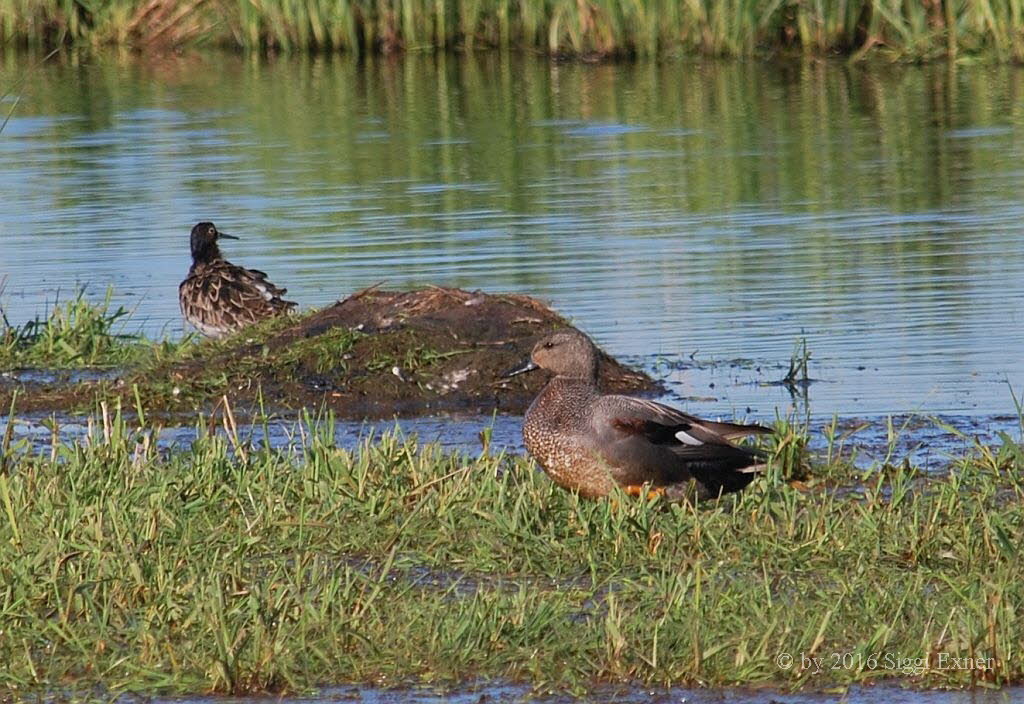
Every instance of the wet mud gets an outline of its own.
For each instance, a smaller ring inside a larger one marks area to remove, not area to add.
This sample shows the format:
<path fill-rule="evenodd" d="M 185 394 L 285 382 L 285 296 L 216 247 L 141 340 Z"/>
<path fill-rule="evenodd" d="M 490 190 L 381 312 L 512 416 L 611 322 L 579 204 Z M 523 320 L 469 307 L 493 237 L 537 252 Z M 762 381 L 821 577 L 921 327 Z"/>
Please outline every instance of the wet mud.
<path fill-rule="evenodd" d="M 127 410 L 141 404 L 147 412 L 190 413 L 227 401 L 237 409 L 331 409 L 339 418 L 368 419 L 453 413 L 522 413 L 547 380 L 543 371 L 508 379 L 504 374 L 525 362 L 534 343 L 543 335 L 570 324 L 542 302 L 528 296 L 491 294 L 446 288 L 433 287 L 410 291 L 363 290 L 327 308 L 290 320 L 250 329 L 224 341 L 204 341 L 180 356 L 150 362 L 116 375 L 49 376 L 36 372 L 7 375 L 0 385 L 0 402 L 7 407 L 16 391 L 18 412 L 91 410 L 99 402 L 120 400 Z M 640 393 L 661 391 L 661 387 L 645 373 L 628 368 L 602 352 L 600 367 L 601 384 L 610 392 Z"/>

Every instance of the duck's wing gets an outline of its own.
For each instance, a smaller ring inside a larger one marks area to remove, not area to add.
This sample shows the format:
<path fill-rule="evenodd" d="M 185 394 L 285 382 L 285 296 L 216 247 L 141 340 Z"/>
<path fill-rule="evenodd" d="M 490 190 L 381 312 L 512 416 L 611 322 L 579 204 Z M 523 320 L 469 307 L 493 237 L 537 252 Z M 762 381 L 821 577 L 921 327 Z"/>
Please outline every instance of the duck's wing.
<path fill-rule="evenodd" d="M 646 431 L 653 434 L 652 441 L 666 442 L 673 438 L 680 443 L 693 446 L 702 443 L 719 443 L 756 434 L 773 434 L 772 429 L 756 424 L 743 424 L 705 420 L 664 404 L 644 399 L 620 395 L 606 395 L 601 398 L 602 406 L 617 420 L 635 425 L 637 421 L 642 421 Z"/>
<path fill-rule="evenodd" d="M 763 450 L 734 444 L 729 440 L 753 434 L 767 434 L 774 432 L 764 426 L 704 420 L 660 403 L 619 395 L 607 395 L 600 398 L 595 405 L 592 422 L 599 426 L 599 435 L 604 438 L 602 449 L 610 465 L 626 468 L 644 467 L 648 480 L 669 484 L 693 477 L 703 484 L 708 494 L 738 490 L 750 482 L 753 473 L 760 471 L 767 456 Z"/>

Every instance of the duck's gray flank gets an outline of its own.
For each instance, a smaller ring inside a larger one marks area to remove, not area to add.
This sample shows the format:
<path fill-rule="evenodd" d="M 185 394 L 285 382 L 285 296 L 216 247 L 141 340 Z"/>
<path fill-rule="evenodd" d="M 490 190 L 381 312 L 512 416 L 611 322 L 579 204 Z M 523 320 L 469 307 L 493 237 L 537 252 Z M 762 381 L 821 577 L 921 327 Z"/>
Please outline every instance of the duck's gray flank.
<path fill-rule="evenodd" d="M 297 304 L 282 298 L 288 289 L 277 287 L 267 279 L 267 274 L 261 271 L 237 266 L 224 259 L 217 243 L 219 239 L 239 239 L 234 236 L 219 232 L 213 223 L 203 221 L 193 227 L 190 238 L 192 261 L 187 278 L 179 285 L 179 302 L 184 318 L 205 336 L 220 337 L 262 320 L 290 312 Z"/>
<path fill-rule="evenodd" d="M 676 499 L 689 494 L 694 487 L 704 497 L 740 490 L 749 483 L 764 461 L 763 452 L 729 442 L 745 435 L 772 433 L 770 429 L 760 426 L 703 420 L 663 404 L 628 396 L 602 394 L 597 384 L 598 353 L 591 340 L 578 331 L 568 329 L 548 335 L 534 346 L 529 364 L 520 371 L 543 367 L 555 374 L 528 409 L 523 426 L 523 437 L 527 450 L 558 485 L 594 499 L 608 494 L 616 485 L 635 491 L 646 483 Z"/>

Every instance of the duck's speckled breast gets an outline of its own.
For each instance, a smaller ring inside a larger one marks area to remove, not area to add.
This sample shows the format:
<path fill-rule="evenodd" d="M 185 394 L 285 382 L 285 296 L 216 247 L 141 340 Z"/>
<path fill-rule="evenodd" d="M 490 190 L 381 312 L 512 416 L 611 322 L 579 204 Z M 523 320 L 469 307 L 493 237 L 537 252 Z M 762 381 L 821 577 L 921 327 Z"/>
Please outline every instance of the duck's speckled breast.
<path fill-rule="evenodd" d="M 599 395 L 592 385 L 579 380 L 554 378 L 542 391 L 528 409 L 523 426 L 524 444 L 529 452 L 555 482 L 565 488 L 577 491 L 585 497 L 600 497 L 611 491 L 615 484 L 607 468 L 588 441 L 588 431 L 590 424 L 590 402 Z"/>

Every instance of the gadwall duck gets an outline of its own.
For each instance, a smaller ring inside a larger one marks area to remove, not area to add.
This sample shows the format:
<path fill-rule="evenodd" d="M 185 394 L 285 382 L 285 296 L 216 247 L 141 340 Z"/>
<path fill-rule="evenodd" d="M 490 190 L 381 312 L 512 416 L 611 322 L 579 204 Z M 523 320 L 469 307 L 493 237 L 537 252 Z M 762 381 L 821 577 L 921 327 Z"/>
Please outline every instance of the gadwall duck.
<path fill-rule="evenodd" d="M 184 318 L 204 335 L 211 337 L 220 337 L 259 321 L 289 312 L 297 303 L 280 298 L 287 291 L 269 282 L 264 272 L 234 265 L 224 259 L 217 244 L 218 239 L 239 239 L 234 236 L 219 232 L 212 222 L 199 222 L 191 231 L 190 243 L 193 262 L 187 277 L 179 286 L 179 303 Z"/>
<path fill-rule="evenodd" d="M 527 410 L 522 431 L 526 448 L 556 484 L 590 498 L 604 497 L 617 485 L 638 496 L 644 486 L 673 500 L 691 497 L 708 498 L 743 489 L 763 466 L 765 454 L 760 450 L 732 444 L 729 440 L 753 434 L 769 434 L 774 431 L 762 426 L 707 421 L 662 404 L 628 396 L 602 394 L 597 385 L 598 351 L 588 337 L 576 330 L 566 329 L 549 335 L 537 342 L 526 365 L 509 373 L 508 377 L 542 367 L 555 374 Z"/>

